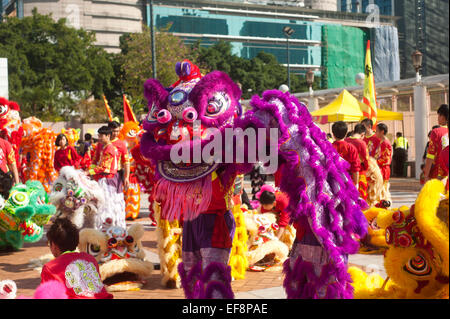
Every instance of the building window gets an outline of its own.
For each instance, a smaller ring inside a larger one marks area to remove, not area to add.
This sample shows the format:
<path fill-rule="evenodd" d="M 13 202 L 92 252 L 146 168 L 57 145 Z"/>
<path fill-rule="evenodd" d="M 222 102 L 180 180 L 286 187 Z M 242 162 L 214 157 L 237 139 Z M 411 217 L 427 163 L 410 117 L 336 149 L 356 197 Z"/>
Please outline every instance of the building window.
<path fill-rule="evenodd" d="M 379 107 L 380 109 L 387 110 L 391 111 L 392 109 L 392 98 L 390 97 L 383 97 L 378 99 Z"/>
<path fill-rule="evenodd" d="M 397 97 L 397 111 L 400 112 L 407 112 L 411 111 L 411 95 L 401 95 Z"/>
<path fill-rule="evenodd" d="M 445 92 L 441 91 L 439 92 L 430 92 L 430 111 L 437 111 L 440 106 L 440 105 L 445 104 Z"/>

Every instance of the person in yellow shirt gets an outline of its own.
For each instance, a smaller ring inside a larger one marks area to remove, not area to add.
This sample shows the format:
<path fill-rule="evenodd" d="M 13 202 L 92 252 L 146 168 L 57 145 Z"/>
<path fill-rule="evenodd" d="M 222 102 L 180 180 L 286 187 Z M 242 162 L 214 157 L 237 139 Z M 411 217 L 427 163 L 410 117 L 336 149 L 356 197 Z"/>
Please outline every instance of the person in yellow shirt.
<path fill-rule="evenodd" d="M 397 132 L 396 135 L 396 139 L 394 140 L 393 147 L 394 148 L 393 153 L 393 166 L 394 175 L 398 177 L 404 177 L 404 166 L 407 161 L 408 157 L 408 153 L 409 145 L 408 140 L 403 136 L 401 132 Z"/>

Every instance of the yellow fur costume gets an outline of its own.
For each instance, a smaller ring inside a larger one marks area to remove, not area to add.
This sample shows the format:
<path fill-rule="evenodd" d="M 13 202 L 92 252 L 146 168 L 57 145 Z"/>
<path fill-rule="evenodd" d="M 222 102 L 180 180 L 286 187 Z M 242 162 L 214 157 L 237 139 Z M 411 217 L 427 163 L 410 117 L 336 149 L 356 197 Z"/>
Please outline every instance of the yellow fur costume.
<path fill-rule="evenodd" d="M 385 250 L 388 246 L 385 239 L 385 229 L 380 227 L 377 222 L 377 217 L 387 210 L 383 208 L 371 207 L 363 212 L 368 222 L 368 232 L 367 236 L 362 243 L 359 253 L 378 253 Z"/>
<path fill-rule="evenodd" d="M 385 255 L 384 264 L 388 278 L 384 280 L 378 275 L 368 275 L 356 267 L 350 267 L 349 271 L 354 282 L 355 298 L 378 298 L 427 299 L 448 298 L 449 280 L 449 265 L 448 192 L 445 196 L 445 186 L 440 180 L 432 180 L 427 182 L 419 194 L 415 204 L 409 209 L 403 207 L 397 210 L 386 210 L 378 215 L 377 224 L 386 230 L 386 241 L 389 247 Z"/>
<path fill-rule="evenodd" d="M 153 206 L 157 223 L 156 233 L 157 235 L 157 245 L 160 261 L 160 266 L 162 277 L 161 283 L 169 288 L 179 288 L 181 284 L 180 278 L 178 272 L 178 265 L 181 261 L 182 237 L 182 228 L 178 220 L 170 221 L 159 218 L 161 209 L 160 204 L 154 201 Z"/>
<path fill-rule="evenodd" d="M 236 225 L 235 234 L 233 240 L 229 263 L 231 270 L 231 274 L 232 278 L 237 279 L 242 279 L 245 277 L 245 273 L 248 266 L 248 262 L 246 254 L 247 252 L 247 241 L 248 239 L 246 227 L 245 220 L 240 204 L 233 205 L 233 214 L 235 219 Z"/>
<path fill-rule="evenodd" d="M 368 185 L 367 193 L 367 197 L 366 201 L 369 207 L 373 206 L 382 200 L 387 200 L 391 201 L 391 197 L 389 191 L 388 193 L 383 182 L 383 178 L 379 167 L 374 157 L 369 157 L 368 162 L 368 170 L 366 174 Z"/>

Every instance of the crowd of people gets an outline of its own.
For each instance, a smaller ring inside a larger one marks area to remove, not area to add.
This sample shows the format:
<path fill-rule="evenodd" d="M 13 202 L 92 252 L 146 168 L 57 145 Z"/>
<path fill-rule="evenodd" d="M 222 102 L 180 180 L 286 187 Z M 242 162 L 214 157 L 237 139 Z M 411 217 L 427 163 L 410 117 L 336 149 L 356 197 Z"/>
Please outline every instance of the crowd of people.
<path fill-rule="evenodd" d="M 115 224 L 125 228 L 125 206 L 123 191 L 130 186 L 130 164 L 131 156 L 124 141 L 118 138 L 121 125 L 114 120 L 98 129 L 97 142 L 88 132 L 76 147 L 69 145 L 67 136 L 63 134 L 58 135 L 55 142 L 57 149 L 54 155 L 54 169 L 59 172 L 64 166 L 71 166 L 85 171 L 87 175 L 98 183 L 108 197 L 105 205 L 99 213 L 111 218 Z M 364 119 L 350 131 L 347 123 L 340 121 L 332 124 L 332 134 L 327 138 L 339 154 L 348 164 L 348 172 L 362 199 L 367 200 L 368 190 L 371 180 L 367 175 L 370 166 L 369 157 L 374 158 L 382 175 L 384 192 L 389 192 L 389 180 L 392 175 L 403 176 L 408 155 L 409 143 L 402 133 L 398 132 L 392 144 L 387 137 L 388 127 L 383 123 L 374 124 L 371 119 Z M 57 219 L 51 226 L 47 234 L 49 247 L 56 259 L 45 265 L 41 275 L 42 283 L 51 280 L 63 280 L 65 267 L 72 261 L 76 259 L 83 263 L 83 267 L 89 267 L 89 275 L 92 279 L 90 287 L 85 287 L 90 293 L 75 292 L 73 286 L 67 285 L 67 293 L 70 298 L 112 298 L 111 294 L 107 293 L 99 278 L 98 263 L 88 254 L 74 252 L 78 242 L 78 231 L 70 221 Z M 276 188 L 267 188 L 266 177 L 260 173 L 259 168 L 255 168 L 248 176 L 252 183 L 252 202 L 241 185 L 239 193 L 241 197 L 239 202 L 249 210 L 256 208 L 256 214 L 272 213 L 276 216 L 275 222 L 271 224 L 273 235 L 270 239 L 281 241 L 291 223 L 285 209 L 287 205 Z M 435 178 L 442 179 L 448 176 L 448 120 L 449 112 L 448 105 L 441 105 L 437 112 L 439 126 L 430 131 L 429 142 L 425 151 L 423 169 L 423 181 Z M 0 137 L 0 169 L 1 178 L 10 183 L 0 183 L 0 192 L 4 197 L 13 184 L 20 183 L 15 153 L 10 143 Z M 306 240 L 315 241 L 314 236 L 304 231 L 300 221 L 292 225 L 296 232 L 295 237 L 297 241 Z M 260 261 L 267 265 L 267 258 L 274 252 L 268 251 Z M 275 174 L 275 187 L 279 187 L 277 177 L 280 171 Z M 293 239 L 287 241 L 287 247 L 291 250 Z M 186 222 L 184 227 L 189 228 L 192 222 Z"/>

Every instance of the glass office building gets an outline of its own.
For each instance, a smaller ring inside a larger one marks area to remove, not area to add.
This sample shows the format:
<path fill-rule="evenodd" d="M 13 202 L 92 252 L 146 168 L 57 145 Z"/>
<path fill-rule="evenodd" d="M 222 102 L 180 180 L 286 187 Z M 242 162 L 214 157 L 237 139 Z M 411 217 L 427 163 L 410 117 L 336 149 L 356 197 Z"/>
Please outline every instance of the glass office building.
<path fill-rule="evenodd" d="M 252 59 L 261 51 L 273 54 L 279 63 L 287 65 L 287 39 L 283 31 L 284 27 L 289 26 L 295 31 L 289 38 L 289 61 L 291 72 L 304 75 L 308 70 L 313 70 L 322 80 L 322 87 L 334 88 L 355 85 L 355 75 L 364 71 L 365 44 L 372 34 L 365 23 L 366 15 L 318 10 L 291 6 L 272 6 L 236 1 L 219 2 L 215 1 L 161 1 L 154 1 L 153 11 L 155 27 L 167 30 L 184 39 L 185 43 L 193 43 L 200 40 L 202 46 L 209 46 L 221 40 L 231 42 L 233 53 L 240 57 Z M 383 21 L 383 27 L 394 28 L 389 17 Z M 399 78 L 395 76 L 387 80 L 395 80 Z M 386 60 L 380 62 L 385 64 Z"/>
<path fill-rule="evenodd" d="M 321 54 L 322 24 L 313 22 L 291 20 L 287 18 L 274 19 L 269 16 L 244 16 L 235 11 L 235 15 L 229 15 L 230 11 L 216 8 L 208 9 L 208 7 L 198 8 L 185 8 L 160 6 L 156 5 L 154 8 L 155 24 L 157 28 L 164 28 L 170 26 L 169 31 L 184 38 L 186 43 L 193 43 L 201 39 L 201 45 L 208 46 L 222 40 L 231 41 L 233 49 L 233 53 L 243 58 L 252 59 L 261 51 L 275 55 L 278 61 L 283 64 L 287 63 L 287 56 L 286 52 L 287 40 L 283 32 L 283 27 L 290 26 L 294 31 L 289 40 L 289 48 L 290 62 L 293 66 L 293 70 L 304 71 L 309 68 L 321 68 Z"/>
<path fill-rule="evenodd" d="M 377 5 L 379 10 L 379 14 L 384 15 L 394 15 L 394 0 L 340 0 L 340 5 L 338 2 L 338 9 L 344 12 L 363 13 L 367 13 L 368 7 L 369 5 L 373 4 Z"/>

